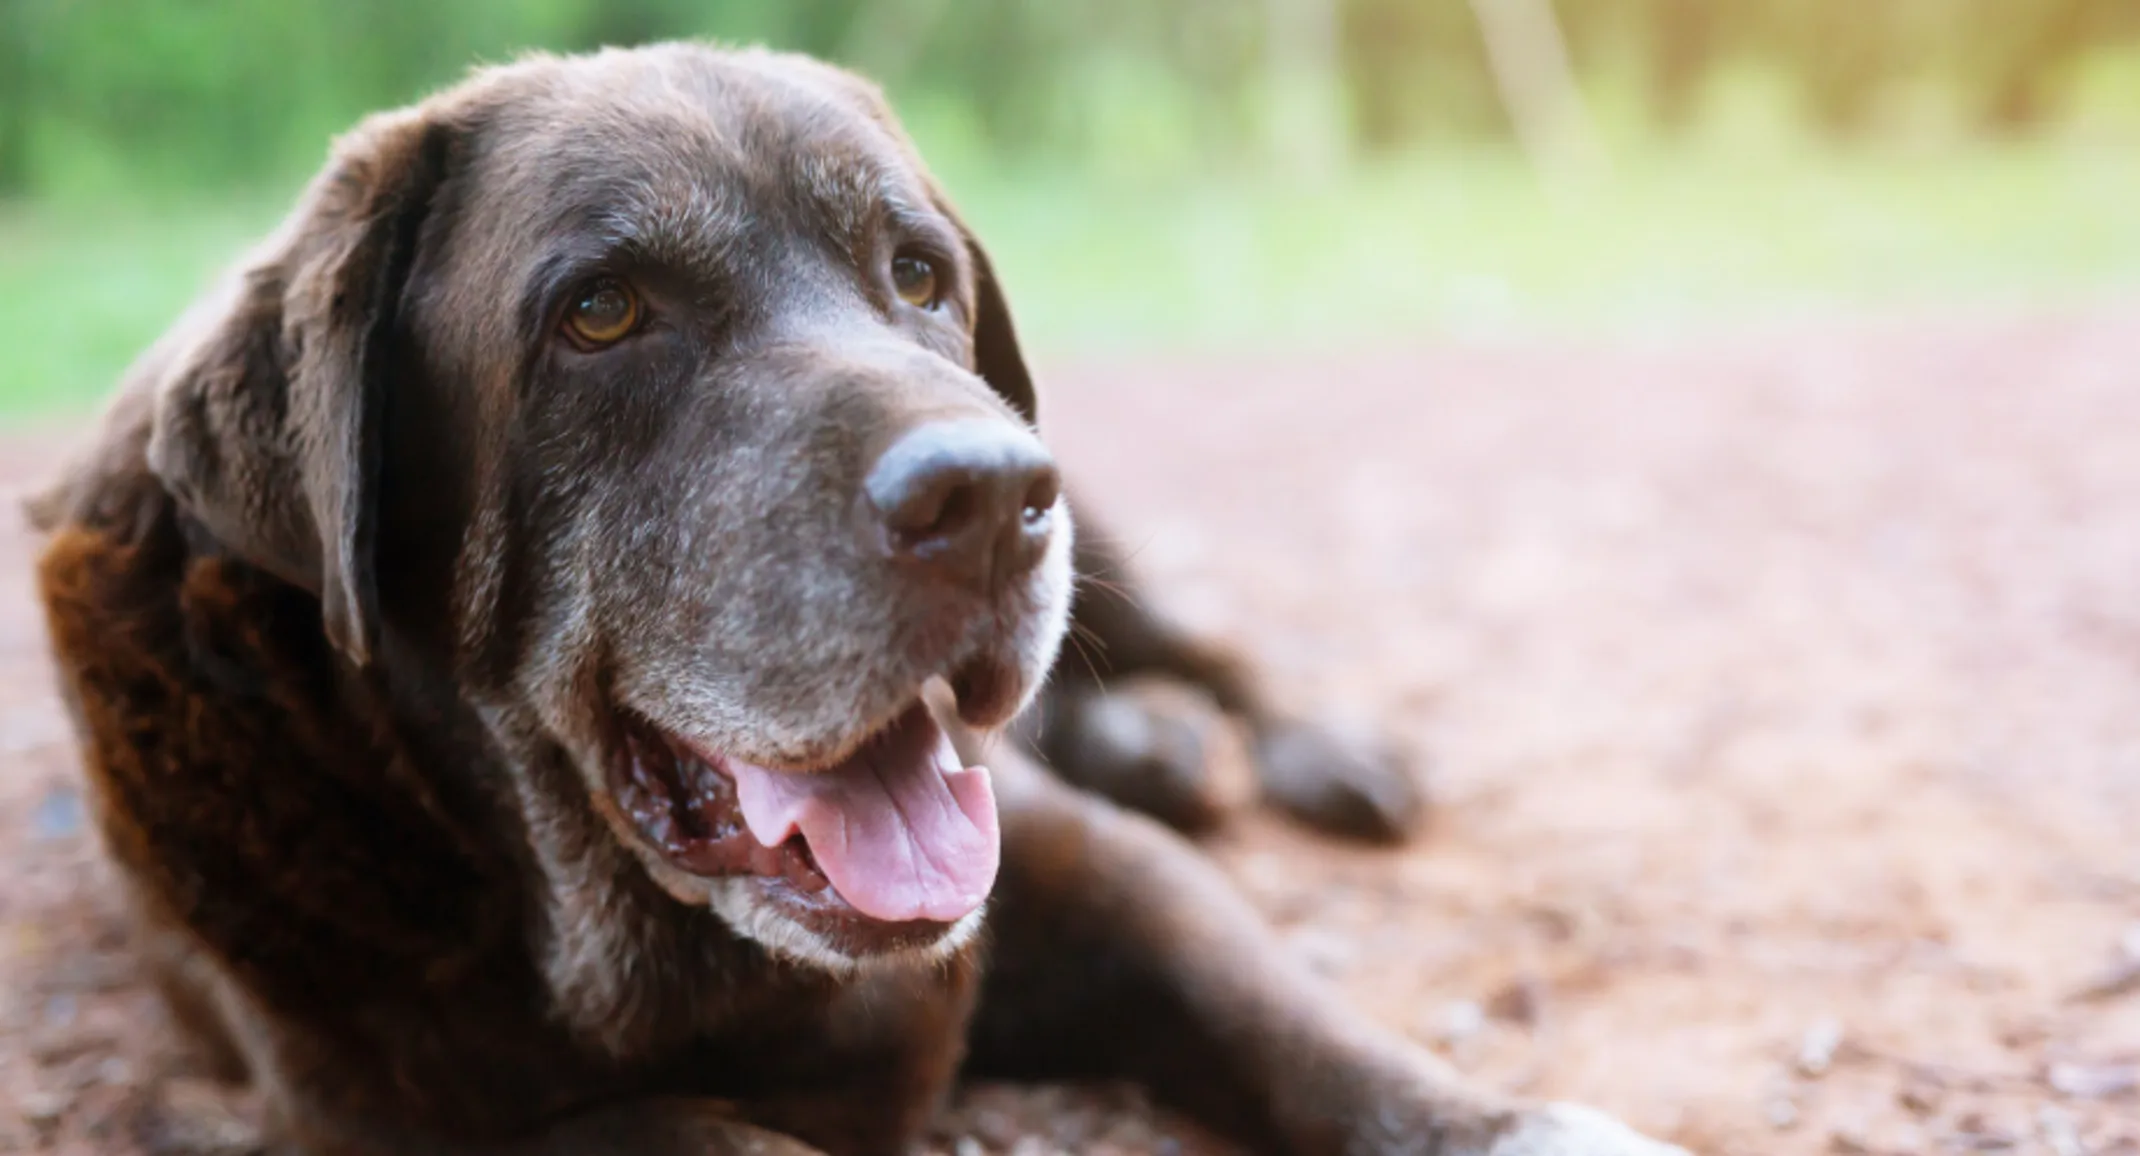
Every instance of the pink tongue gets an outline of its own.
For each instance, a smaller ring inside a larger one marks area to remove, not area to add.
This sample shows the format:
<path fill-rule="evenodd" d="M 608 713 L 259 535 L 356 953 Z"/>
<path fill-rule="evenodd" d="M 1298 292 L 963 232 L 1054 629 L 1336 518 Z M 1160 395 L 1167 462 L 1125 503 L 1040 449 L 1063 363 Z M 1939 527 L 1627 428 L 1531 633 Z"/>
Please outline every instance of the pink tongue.
<path fill-rule="evenodd" d="M 962 768 L 949 739 L 925 710 L 917 708 L 837 767 L 814 773 L 783 773 L 731 759 L 725 764 L 736 784 L 742 817 L 759 843 L 774 848 L 799 830 L 819 866 L 841 898 L 862 915 L 884 922 L 954 922 L 979 908 L 991 889 L 999 865 L 1000 843 L 994 799 L 985 768 Z"/>

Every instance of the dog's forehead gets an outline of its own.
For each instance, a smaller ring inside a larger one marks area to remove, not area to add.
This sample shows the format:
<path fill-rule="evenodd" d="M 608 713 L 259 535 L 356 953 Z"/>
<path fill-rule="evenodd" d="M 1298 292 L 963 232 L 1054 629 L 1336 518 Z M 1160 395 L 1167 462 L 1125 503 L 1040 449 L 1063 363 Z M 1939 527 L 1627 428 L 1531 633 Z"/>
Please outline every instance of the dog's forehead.
<path fill-rule="evenodd" d="M 681 47 L 658 51 L 617 52 L 557 63 L 553 72 L 535 71 L 500 103 L 489 127 L 479 194 L 538 236 L 588 227 L 619 241 L 689 248 L 755 225 L 850 232 L 881 205 L 925 207 L 929 193 L 918 163 L 869 90 L 828 69 L 768 54 L 740 54 Z"/>

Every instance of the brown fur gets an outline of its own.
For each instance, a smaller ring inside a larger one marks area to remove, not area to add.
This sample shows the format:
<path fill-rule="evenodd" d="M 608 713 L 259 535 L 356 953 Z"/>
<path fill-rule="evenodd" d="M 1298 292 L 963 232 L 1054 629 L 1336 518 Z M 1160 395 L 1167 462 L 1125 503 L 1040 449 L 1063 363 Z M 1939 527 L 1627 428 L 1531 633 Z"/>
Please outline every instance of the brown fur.
<path fill-rule="evenodd" d="M 63 687 L 80 730 L 97 819 L 176 1017 L 227 1073 L 261 1087 L 278 1149 L 303 1154 L 901 1152 L 960 1075 L 1130 1077 L 1263 1151 L 1646 1154 L 1647 1143 L 1580 1111 L 1502 1107 L 1314 990 L 1212 868 L 1162 827 L 1063 786 L 1012 749 L 993 750 L 1006 847 L 985 949 L 953 936 L 932 951 L 828 962 L 734 918 L 717 885 L 675 870 L 623 832 L 602 773 L 624 710 L 760 761 L 821 762 L 854 745 L 928 675 L 979 670 L 938 714 L 993 728 L 1038 694 L 1071 610 L 1069 529 L 1053 534 L 1044 562 L 983 600 L 898 576 L 856 544 L 849 519 L 860 472 L 899 431 L 950 415 L 1029 440 L 1037 403 L 996 277 L 869 88 L 824 66 L 781 56 L 670 47 L 510 66 L 354 131 L 281 231 L 135 366 L 92 446 L 35 507 L 51 537 L 39 575 Z M 1266 708 L 1242 668 L 1120 601 L 1085 593 L 1074 611 L 1118 673 L 1177 678 L 1248 723 L 1273 793 L 1298 813 L 1364 834 L 1401 835 L 1418 811 L 1398 767 Z M 1064 680 L 1044 711 L 1041 744 L 1067 779 L 1106 784 L 1150 756 L 1197 791 L 1195 742 L 1149 752 L 1077 742 L 1080 716 L 1109 693 L 1097 670 Z M 595 357 L 558 346 L 551 300 L 588 269 L 619 271 L 643 286 L 664 326 Z M 890 227 L 930 233 L 952 286 L 944 308 L 923 315 L 888 303 L 869 273 Z M 1078 559 L 1088 573 L 1120 568 L 1091 534 Z"/>

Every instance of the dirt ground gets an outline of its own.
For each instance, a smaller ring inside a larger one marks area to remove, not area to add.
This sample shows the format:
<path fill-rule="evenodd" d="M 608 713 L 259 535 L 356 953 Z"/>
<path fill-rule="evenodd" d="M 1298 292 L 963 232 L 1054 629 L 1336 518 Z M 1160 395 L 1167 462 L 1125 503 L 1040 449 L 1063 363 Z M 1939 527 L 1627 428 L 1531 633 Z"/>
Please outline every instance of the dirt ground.
<path fill-rule="evenodd" d="M 1249 648 L 1303 705 L 1384 719 L 1427 763 L 1439 809 L 1427 835 L 1402 853 L 1337 848 L 1257 814 L 1243 818 L 1212 847 L 1305 959 L 1369 1010 L 1492 1086 L 1597 1103 L 1705 1154 L 2140 1153 L 2140 303 L 2025 316 L 1965 311 L 1738 331 L 1722 336 L 1429 346 L 1345 356 L 1067 365 L 1051 376 L 1047 420 L 1093 508 L 1110 516 L 1166 609 Z M 102 904 L 28 590 L 28 539 L 10 527 L 0 547 L 0 1151 L 245 1151 L 245 1128 L 214 1089 L 172 1071 Z M 943 1130 L 946 1151 L 1130 1151 L 1173 1129 L 1118 1092 L 982 1089 Z M 0 481 L 23 478 L 51 454 L 43 437 L 5 446 Z"/>

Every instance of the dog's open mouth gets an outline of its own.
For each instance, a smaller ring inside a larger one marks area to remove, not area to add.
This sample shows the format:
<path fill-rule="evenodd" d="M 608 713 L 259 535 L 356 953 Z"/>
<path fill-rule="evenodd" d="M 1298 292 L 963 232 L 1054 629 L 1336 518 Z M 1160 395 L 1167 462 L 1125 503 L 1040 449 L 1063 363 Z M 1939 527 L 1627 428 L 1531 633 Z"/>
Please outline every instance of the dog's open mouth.
<path fill-rule="evenodd" d="M 645 839 L 676 867 L 698 877 L 757 876 L 817 908 L 832 904 L 870 921 L 886 924 L 950 925 L 980 908 L 992 888 L 1001 853 L 996 808 L 986 770 L 963 767 L 948 738 L 927 710 L 917 703 L 838 763 L 806 772 L 778 771 L 705 751 L 647 724 L 627 725 L 610 773 L 612 792 L 620 808 Z"/>

